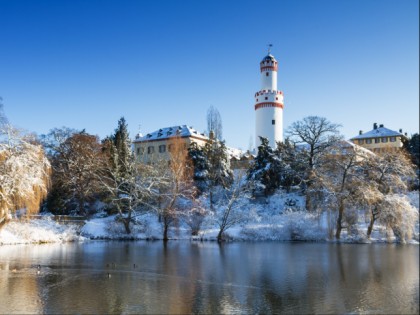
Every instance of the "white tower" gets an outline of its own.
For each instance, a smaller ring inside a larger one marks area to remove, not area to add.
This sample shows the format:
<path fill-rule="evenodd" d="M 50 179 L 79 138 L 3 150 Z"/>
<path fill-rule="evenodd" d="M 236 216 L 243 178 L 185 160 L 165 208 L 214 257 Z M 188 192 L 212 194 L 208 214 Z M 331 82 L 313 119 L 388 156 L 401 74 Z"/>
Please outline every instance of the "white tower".
<path fill-rule="evenodd" d="M 278 63 L 274 57 L 270 53 L 270 48 L 267 54 L 260 63 L 261 79 L 261 90 L 255 93 L 256 141 L 257 148 L 261 142 L 259 137 L 264 137 L 268 139 L 271 147 L 276 147 L 276 142 L 283 141 L 283 93 L 277 90 L 277 77 Z"/>

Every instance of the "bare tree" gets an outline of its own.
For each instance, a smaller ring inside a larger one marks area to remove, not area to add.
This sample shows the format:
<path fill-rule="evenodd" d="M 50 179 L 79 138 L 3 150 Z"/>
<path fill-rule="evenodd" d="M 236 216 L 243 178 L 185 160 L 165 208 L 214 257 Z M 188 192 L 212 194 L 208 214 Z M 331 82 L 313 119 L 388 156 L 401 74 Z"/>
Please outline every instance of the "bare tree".
<path fill-rule="evenodd" d="M 51 162 L 53 169 L 52 179 L 53 189 L 57 189 L 63 193 L 68 199 L 67 204 L 75 204 L 80 214 L 87 214 L 85 207 L 87 202 L 93 201 L 97 195 L 101 192 L 102 188 L 98 179 L 98 174 L 105 163 L 105 156 L 103 153 L 101 144 L 97 136 L 89 135 L 83 131 L 72 135 L 60 144 L 56 152 L 51 158 Z"/>
<path fill-rule="evenodd" d="M 179 137 L 171 138 L 170 162 L 164 161 L 156 162 L 153 166 L 149 176 L 150 184 L 147 185 L 148 189 L 152 194 L 152 198 L 156 199 L 154 204 L 149 205 L 154 209 L 158 215 L 163 227 L 163 240 L 166 241 L 169 239 L 168 234 L 169 229 L 178 219 L 185 208 L 182 201 L 190 200 L 195 197 L 196 191 L 193 180 L 193 168 L 190 163 L 184 141 Z"/>
<path fill-rule="evenodd" d="M 381 201 L 380 206 L 381 210 L 379 214 L 379 221 L 384 224 L 388 230 L 392 230 L 394 235 L 399 242 L 405 243 L 405 241 L 411 239 L 415 224 L 418 220 L 418 212 L 410 203 L 407 197 L 396 194 L 391 195 L 386 195 Z"/>
<path fill-rule="evenodd" d="M 287 129 L 286 133 L 290 141 L 295 144 L 302 145 L 302 152 L 306 155 L 307 169 L 303 177 L 305 185 L 309 188 L 312 184 L 312 180 L 315 176 L 314 171 L 325 154 L 327 154 L 327 149 L 343 138 L 339 134 L 338 129 L 340 125 L 332 123 L 323 117 L 313 116 L 307 116 L 303 120 L 295 122 Z M 307 195 L 306 200 L 306 207 L 309 211 L 311 202 L 310 195 Z"/>
<path fill-rule="evenodd" d="M 216 139 L 220 141 L 222 140 L 222 134 L 223 130 L 222 125 L 222 119 L 220 114 L 218 110 L 213 105 L 208 109 L 207 114 L 207 130 L 209 134 L 213 133 L 214 137 L 214 139 Z"/>
<path fill-rule="evenodd" d="M 344 228 L 343 224 L 343 220 L 346 214 L 345 211 L 358 203 L 363 190 L 366 189 L 366 183 L 364 170 L 364 166 L 368 153 L 361 148 L 354 146 L 352 150 L 348 150 L 338 143 L 334 147 L 330 147 L 327 154 L 325 154 L 319 167 L 315 169 L 313 183 L 308 191 L 312 194 L 317 194 L 323 197 L 323 199 L 313 198 L 324 204 L 328 204 L 328 206 L 333 208 L 337 213 L 335 238 L 340 239 L 342 229 Z"/>
<path fill-rule="evenodd" d="M 217 219 L 217 223 L 219 227 L 219 231 L 217 237 L 218 242 L 223 241 L 225 231 L 234 225 L 239 224 L 247 220 L 248 216 L 248 213 L 244 213 L 243 208 L 244 205 L 241 203 L 250 198 L 250 190 L 248 186 L 248 182 L 245 178 L 245 173 L 238 172 L 235 176 L 235 178 L 232 185 L 224 188 L 224 198 L 220 199 L 220 204 L 216 213 Z"/>
<path fill-rule="evenodd" d="M 101 185 L 109 194 L 109 201 L 116 209 L 118 213 L 118 220 L 123 223 L 127 235 L 131 233 L 131 224 L 133 220 L 139 213 L 138 211 L 144 206 L 149 205 L 150 195 L 147 184 L 143 179 L 148 176 L 148 166 L 136 163 L 133 159 L 127 159 L 119 163 L 127 171 L 126 175 L 121 177 L 120 170 L 109 163 L 104 164 L 102 171 L 98 176 Z M 111 143 L 107 143 L 104 145 L 112 145 Z"/>
<path fill-rule="evenodd" d="M 181 214 L 183 221 L 190 227 L 191 231 L 191 235 L 195 236 L 198 235 L 201 229 L 202 223 L 203 225 L 204 220 L 208 214 L 208 212 L 199 200 L 192 200 L 190 207 L 186 211 Z"/>
<path fill-rule="evenodd" d="M 370 185 L 370 189 L 369 193 L 366 197 L 366 201 L 369 211 L 370 221 L 367 233 L 367 237 L 370 238 L 375 221 L 381 217 L 381 213 L 390 202 L 386 203 L 385 199 L 387 195 L 391 195 L 397 193 L 401 193 L 407 191 L 407 185 L 411 178 L 415 177 L 414 167 L 409 158 L 403 150 L 399 151 L 389 152 L 379 155 L 372 155 L 368 160 L 366 171 Z M 399 201 L 397 205 L 402 205 Z"/>
<path fill-rule="evenodd" d="M 8 122 L 6 115 L 4 113 L 3 102 L 2 104 L 3 100 L 1 96 L 0 99 L 0 126 L 3 126 L 7 124 Z"/>
<path fill-rule="evenodd" d="M 307 146 L 308 157 L 307 157 L 309 169 L 312 170 L 317 166 L 319 159 L 327 151 L 325 150 L 333 145 L 340 139 L 338 128 L 342 125 L 332 123 L 323 117 L 313 116 L 307 116 L 303 120 L 295 122 L 286 130 L 290 140 L 296 144 L 302 144 Z"/>

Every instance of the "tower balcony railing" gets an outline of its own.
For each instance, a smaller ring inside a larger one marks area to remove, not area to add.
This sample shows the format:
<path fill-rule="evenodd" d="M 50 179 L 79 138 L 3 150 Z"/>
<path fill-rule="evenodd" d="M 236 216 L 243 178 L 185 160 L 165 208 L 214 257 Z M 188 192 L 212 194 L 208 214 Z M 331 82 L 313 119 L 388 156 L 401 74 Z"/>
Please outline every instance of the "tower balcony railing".
<path fill-rule="evenodd" d="M 265 94 L 269 94 L 282 95 L 283 93 L 282 91 L 276 90 L 261 90 L 255 93 L 255 97 L 258 96 Z"/>

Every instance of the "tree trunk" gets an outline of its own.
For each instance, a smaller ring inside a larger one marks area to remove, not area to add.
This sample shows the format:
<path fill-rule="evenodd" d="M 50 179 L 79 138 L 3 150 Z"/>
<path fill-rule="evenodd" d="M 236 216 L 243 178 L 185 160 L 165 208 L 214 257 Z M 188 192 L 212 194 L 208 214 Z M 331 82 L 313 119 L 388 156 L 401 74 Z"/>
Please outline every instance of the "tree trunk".
<path fill-rule="evenodd" d="M 218 242 L 222 242 L 223 240 L 222 236 L 223 232 L 223 228 L 222 230 L 221 228 L 218 234 L 217 239 Z"/>
<path fill-rule="evenodd" d="M 335 239 L 340 239 L 342 227 L 342 221 L 344 209 L 344 204 L 343 200 L 340 200 L 339 208 L 339 212 L 337 220 L 336 233 L 335 237 L 337 238 Z"/>
<path fill-rule="evenodd" d="M 213 202 L 213 194 L 212 189 L 211 187 L 209 193 L 210 209 L 212 211 L 214 211 Z"/>
<path fill-rule="evenodd" d="M 78 206 L 79 208 L 79 213 L 80 215 L 84 215 L 84 200 L 80 199 L 79 200 Z"/>
<path fill-rule="evenodd" d="M 164 228 L 163 237 L 163 241 L 166 241 L 164 242 L 168 241 L 168 227 L 165 223 Z"/>
<path fill-rule="evenodd" d="M 311 209 L 311 199 L 309 194 L 307 192 L 306 194 L 305 203 L 305 207 L 307 211 L 310 211 Z"/>
<path fill-rule="evenodd" d="M 123 219 L 123 221 L 126 233 L 129 234 L 131 234 L 130 223 L 130 218 L 127 218 Z"/>
<path fill-rule="evenodd" d="M 375 220 L 374 215 L 371 213 L 370 221 L 367 232 L 367 238 L 370 239 L 374 224 Z"/>
<path fill-rule="evenodd" d="M 0 230 L 4 227 L 7 222 L 9 221 L 7 217 L 5 216 L 4 218 L 0 218 Z"/>
<path fill-rule="evenodd" d="M 165 241 L 165 242 L 169 240 L 168 235 L 168 231 L 169 225 L 168 218 L 165 217 L 167 216 L 163 216 L 163 223 L 164 221 L 163 228 L 164 228 L 163 233 L 163 241 Z"/>

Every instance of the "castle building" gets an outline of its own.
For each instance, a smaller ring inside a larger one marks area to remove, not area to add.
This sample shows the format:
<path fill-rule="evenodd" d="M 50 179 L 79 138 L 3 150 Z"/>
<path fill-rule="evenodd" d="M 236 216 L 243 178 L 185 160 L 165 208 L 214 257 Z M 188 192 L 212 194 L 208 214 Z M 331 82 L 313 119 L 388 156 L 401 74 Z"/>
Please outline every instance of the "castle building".
<path fill-rule="evenodd" d="M 407 140 L 407 136 L 402 133 L 402 129 L 399 130 L 399 132 L 395 131 L 385 128 L 383 124 L 377 125 L 377 123 L 373 123 L 373 130 L 369 131 L 365 133 L 361 130 L 359 131 L 359 135 L 352 138 L 349 140 L 356 144 L 370 150 L 375 153 L 382 153 L 386 152 L 399 150 L 403 147 L 403 143 Z"/>
<path fill-rule="evenodd" d="M 275 147 L 278 141 L 283 141 L 283 92 L 278 90 L 277 89 L 277 79 L 278 63 L 274 56 L 270 54 L 270 49 L 267 54 L 260 63 L 261 83 L 261 90 L 255 93 L 255 134 L 256 148 L 261 144 L 260 137 L 268 138 L 270 146 Z"/>
<path fill-rule="evenodd" d="M 162 160 L 170 161 L 170 153 L 177 140 L 182 141 L 186 152 L 190 144 L 194 142 L 201 146 L 205 145 L 210 140 L 204 133 L 200 133 L 191 127 L 186 125 L 181 125 L 172 127 L 162 128 L 144 136 L 140 134 L 136 136 L 135 140 L 133 141 L 134 153 L 137 161 L 144 163 L 151 163 Z"/>

